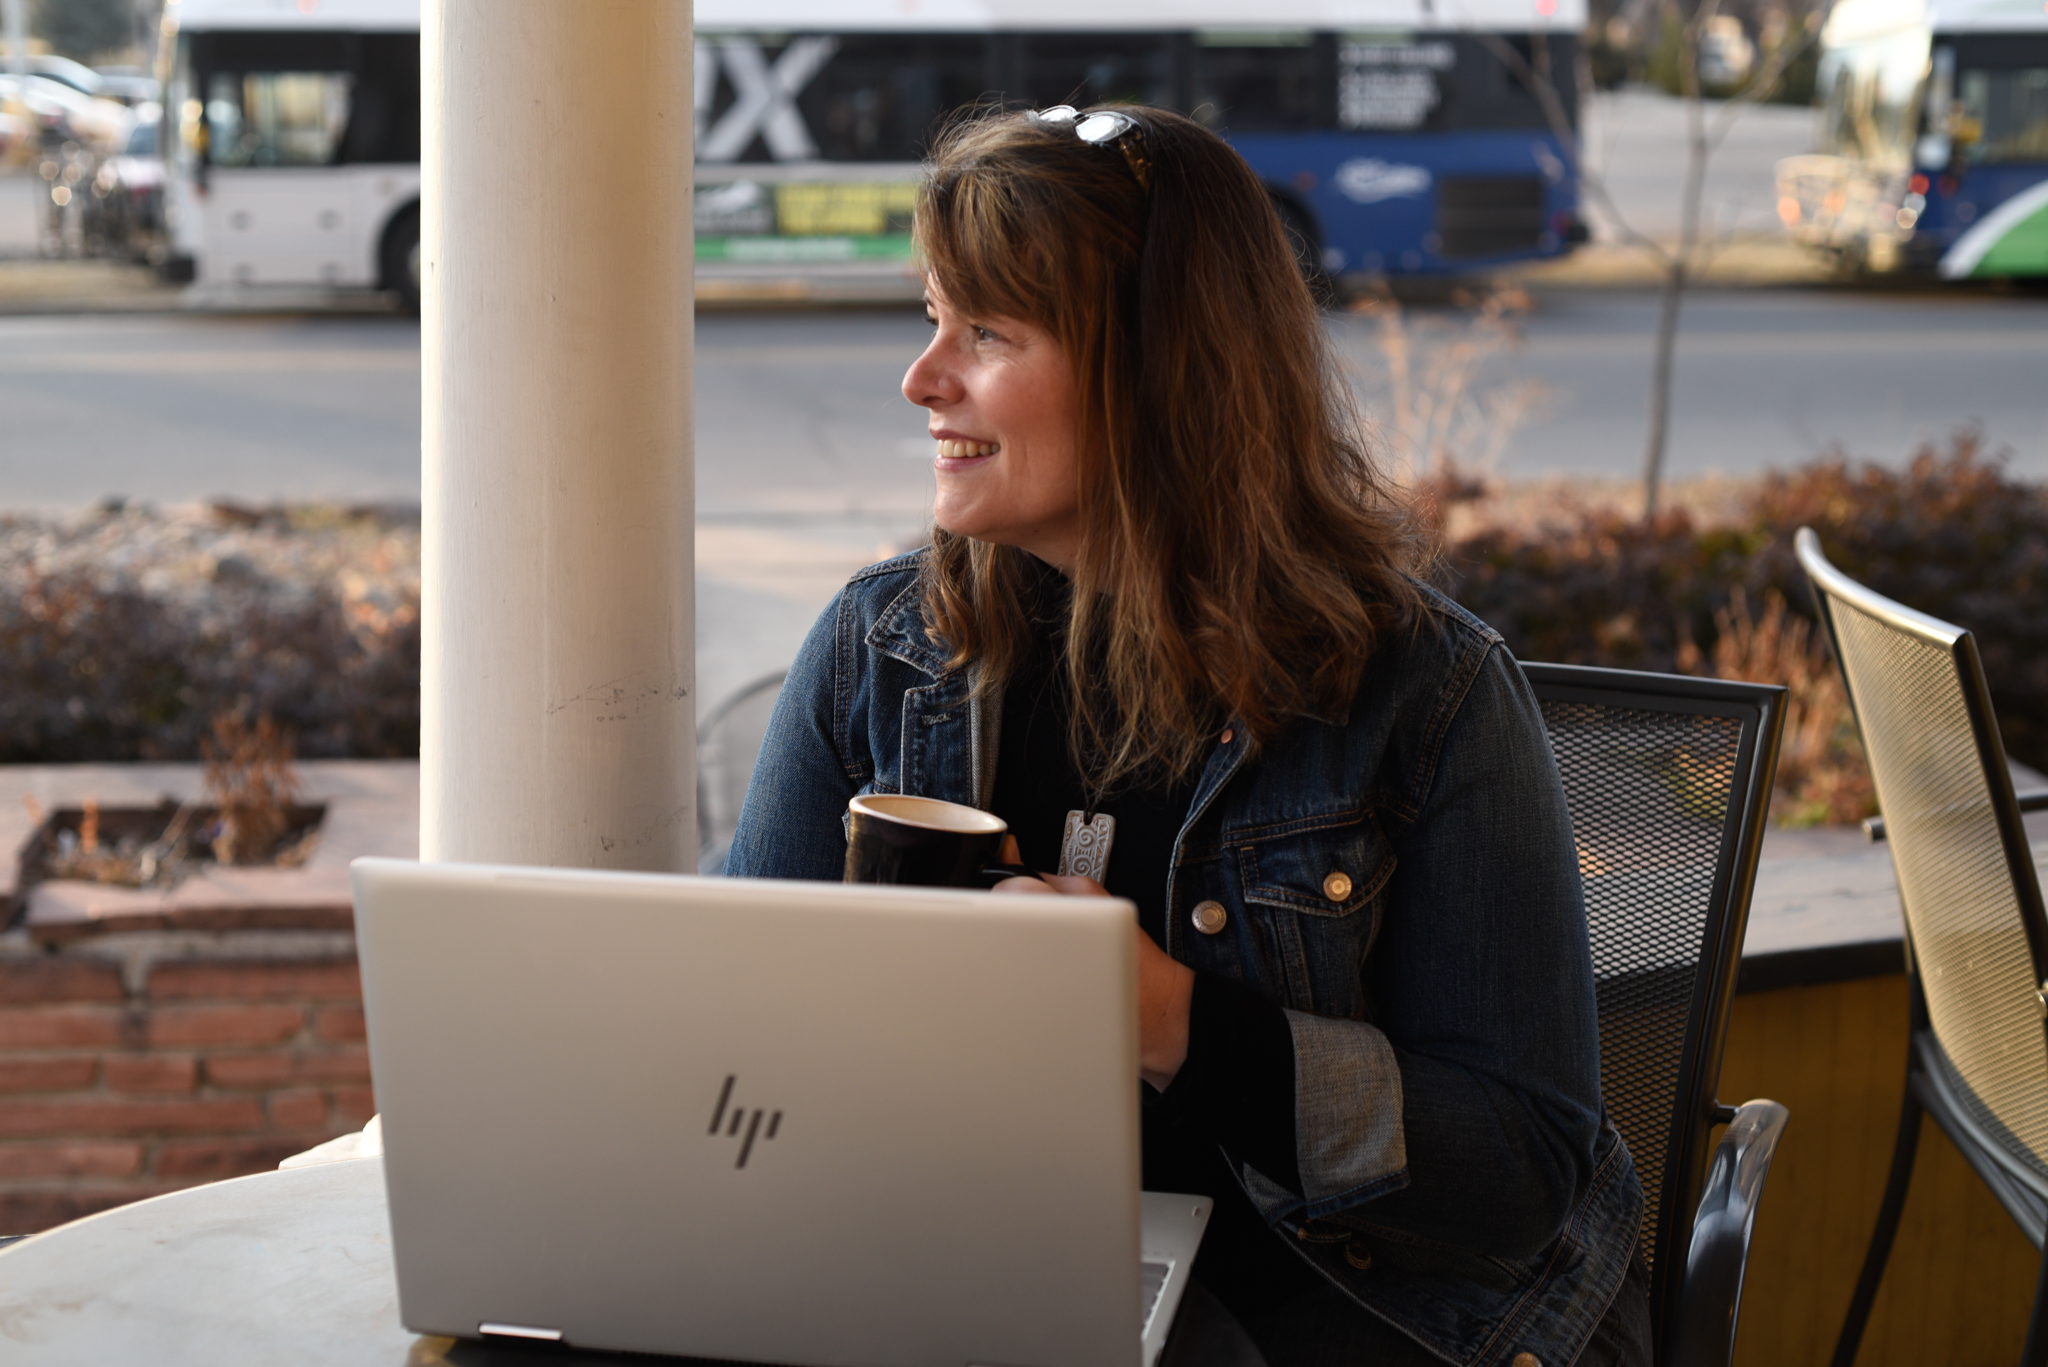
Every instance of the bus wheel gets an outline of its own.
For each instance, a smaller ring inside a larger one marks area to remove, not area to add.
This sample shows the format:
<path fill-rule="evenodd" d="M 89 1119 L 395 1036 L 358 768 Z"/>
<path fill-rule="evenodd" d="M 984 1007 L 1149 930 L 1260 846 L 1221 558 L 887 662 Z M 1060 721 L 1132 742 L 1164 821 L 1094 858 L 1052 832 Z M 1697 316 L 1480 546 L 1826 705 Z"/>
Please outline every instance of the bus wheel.
<path fill-rule="evenodd" d="M 1323 268 L 1321 239 L 1306 211 L 1282 195 L 1274 194 L 1270 198 L 1302 277 L 1318 304 L 1327 304 L 1335 296 L 1335 286 Z"/>
<path fill-rule="evenodd" d="M 381 251 L 381 270 L 383 287 L 396 293 L 402 311 L 413 314 L 419 313 L 421 296 L 420 233 L 420 210 L 414 204 L 397 216 L 386 230 Z"/>

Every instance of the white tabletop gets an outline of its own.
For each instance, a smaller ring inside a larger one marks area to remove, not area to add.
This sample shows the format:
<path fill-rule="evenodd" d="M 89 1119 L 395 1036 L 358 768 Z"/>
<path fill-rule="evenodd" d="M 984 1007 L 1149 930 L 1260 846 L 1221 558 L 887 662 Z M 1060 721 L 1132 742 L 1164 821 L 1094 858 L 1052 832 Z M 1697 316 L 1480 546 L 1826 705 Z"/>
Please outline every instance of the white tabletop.
<path fill-rule="evenodd" d="M 130 1204 L 32 1237 L 0 1252 L 0 1358 L 29 1367 L 91 1367 L 144 1362 L 171 1367 L 327 1367 L 418 1367 L 443 1361 L 450 1340 L 418 1338 L 399 1325 L 381 1160 L 369 1159 L 253 1175 Z"/>

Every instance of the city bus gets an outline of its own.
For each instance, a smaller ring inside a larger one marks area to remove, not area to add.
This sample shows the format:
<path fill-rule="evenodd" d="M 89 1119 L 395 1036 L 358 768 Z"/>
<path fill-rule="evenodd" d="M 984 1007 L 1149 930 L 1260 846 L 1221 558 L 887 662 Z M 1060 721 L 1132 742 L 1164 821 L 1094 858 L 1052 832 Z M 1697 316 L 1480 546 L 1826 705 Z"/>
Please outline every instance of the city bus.
<path fill-rule="evenodd" d="M 1145 103 L 1181 110 L 1228 137 L 1265 181 L 1307 271 L 1335 277 L 1462 274 L 1525 258 L 1559 255 L 1584 238 L 1570 138 L 1580 104 L 1576 77 L 1585 0 L 1269 0 L 1106 0 L 700 0 L 695 9 L 696 258 L 703 267 L 906 266 L 920 156 L 937 123 L 962 106 Z M 177 0 L 176 53 L 166 106 L 178 121 L 169 202 L 175 257 L 201 282 L 384 287 L 417 300 L 418 0 Z M 1547 81 L 1567 124 L 1562 138 L 1533 86 Z"/>
<path fill-rule="evenodd" d="M 1817 101 L 1821 107 L 1819 151 L 1779 163 L 1780 215 L 1798 240 L 1866 270 L 1928 272 L 1947 279 L 2048 276 L 2048 10 L 2007 0 L 1839 0 L 1823 30 Z"/>

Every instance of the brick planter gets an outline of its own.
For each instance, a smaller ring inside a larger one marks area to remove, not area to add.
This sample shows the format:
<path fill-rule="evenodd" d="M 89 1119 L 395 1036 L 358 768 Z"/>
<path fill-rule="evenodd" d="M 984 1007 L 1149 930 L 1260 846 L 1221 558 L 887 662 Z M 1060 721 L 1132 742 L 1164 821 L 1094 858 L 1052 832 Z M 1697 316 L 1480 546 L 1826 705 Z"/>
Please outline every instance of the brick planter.
<path fill-rule="evenodd" d="M 332 762 L 301 765 L 306 798 L 329 809 L 320 847 L 302 870 L 226 870 L 163 893 L 49 882 L 16 897 L 14 858 L 0 872 L 0 893 L 13 908 L 12 927 L 0 936 L 0 1235 L 27 1233 L 149 1195 L 274 1167 L 283 1158 L 362 1125 L 374 1111 L 346 879 L 347 860 L 368 852 L 409 857 L 417 850 L 417 766 L 407 763 Z M 22 795 L 49 811 L 95 797 L 105 808 L 197 797 L 197 765 L 0 768 L 0 848 L 12 857 L 32 826 Z"/>

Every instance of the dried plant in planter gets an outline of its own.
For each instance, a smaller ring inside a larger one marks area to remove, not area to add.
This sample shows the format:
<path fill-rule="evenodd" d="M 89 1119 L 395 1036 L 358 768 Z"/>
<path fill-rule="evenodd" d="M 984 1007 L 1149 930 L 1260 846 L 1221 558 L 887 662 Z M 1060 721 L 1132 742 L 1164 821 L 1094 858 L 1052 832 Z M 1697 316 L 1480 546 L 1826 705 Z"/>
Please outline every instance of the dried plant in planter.
<path fill-rule="evenodd" d="M 1840 674 L 1826 658 L 1810 621 L 1791 613 L 1784 597 L 1774 590 L 1767 591 L 1762 615 L 1752 614 L 1745 592 L 1738 585 L 1726 606 L 1713 613 L 1718 632 L 1712 651 L 1712 673 L 1724 679 L 1783 684 L 1790 690 L 1772 805 L 1774 822 L 1784 827 L 1852 823 L 1877 812 L 1874 788 Z M 1681 665 L 1688 672 L 1701 672 L 1701 652 L 1689 643 L 1681 649 Z"/>
<path fill-rule="evenodd" d="M 279 727 L 266 715 L 250 725 L 241 712 L 227 712 L 214 717 L 211 740 L 201 741 L 207 768 L 205 785 L 220 814 L 211 843 L 216 860 L 224 865 L 268 863 L 297 863 L 279 852 L 278 845 L 294 825 L 292 800 L 300 782 L 293 767 L 294 737 L 291 731 Z"/>
<path fill-rule="evenodd" d="M 87 797 L 78 811 L 47 814 L 32 797 L 23 800 L 40 831 L 23 851 L 22 870 L 25 883 L 53 879 L 76 880 L 131 887 L 172 887 L 192 868 L 195 819 L 201 816 L 200 808 L 170 804 L 149 810 L 119 809 L 104 813 L 97 799 Z"/>

